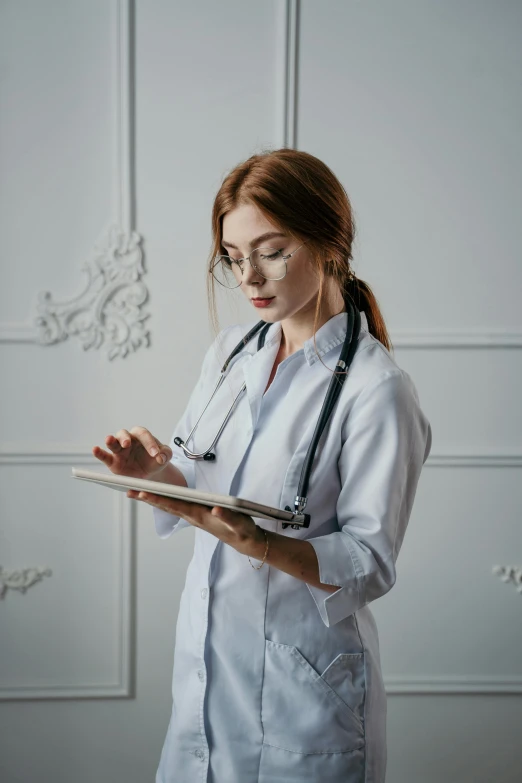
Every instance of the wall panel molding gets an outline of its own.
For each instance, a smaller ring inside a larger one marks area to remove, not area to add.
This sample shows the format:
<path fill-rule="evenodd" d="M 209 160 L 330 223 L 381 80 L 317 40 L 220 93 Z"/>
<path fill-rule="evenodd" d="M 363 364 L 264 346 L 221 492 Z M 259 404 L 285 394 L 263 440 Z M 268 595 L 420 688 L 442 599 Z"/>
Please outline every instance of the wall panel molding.
<path fill-rule="evenodd" d="M 135 504 L 122 492 L 114 492 L 112 498 L 114 523 L 118 531 L 118 538 L 115 567 L 118 587 L 113 596 L 114 606 L 114 615 L 117 619 L 114 628 L 116 636 L 117 662 L 117 676 L 114 682 L 106 683 L 76 683 L 65 686 L 56 683 L 43 687 L 27 683 L 27 685 L 11 687 L 0 682 L 0 700 L 53 699 L 104 698 L 128 698 L 134 696 L 134 638 L 135 592 L 134 576 L 135 564 Z M 47 451 L 43 448 L 33 448 L 29 450 L 0 451 L 0 465 L 54 465 L 58 466 L 89 465 L 100 464 L 87 450 Z"/>
<path fill-rule="evenodd" d="M 286 0 L 278 6 L 278 13 L 276 29 L 276 44 L 280 59 L 278 67 L 278 82 L 276 86 L 276 94 L 278 98 L 278 121 L 277 135 L 280 147 L 292 148 L 297 149 L 298 84 L 300 0 Z"/>
<path fill-rule="evenodd" d="M 486 330 L 460 329 L 450 330 L 433 329 L 399 330 L 390 333 L 394 347 L 412 349 L 440 349 L 444 350 L 451 349 L 493 349 L 522 348 L 522 332 L 502 329 Z"/>
<path fill-rule="evenodd" d="M 95 458 L 88 448 L 76 446 L 63 446 L 52 444 L 47 445 L 43 444 L 31 447 L 21 448 L 8 444 L 8 448 L 4 447 L 0 452 L 0 465 L 4 464 L 49 465 L 73 465 L 73 463 L 100 466 L 100 461 Z"/>
<path fill-rule="evenodd" d="M 300 26 L 301 0 L 286 0 L 278 8 L 276 31 L 277 50 L 281 53 L 278 68 L 278 82 L 276 86 L 276 93 L 278 102 L 277 137 L 281 147 L 298 149 L 298 117 Z M 404 329 L 395 331 L 389 330 L 394 347 L 405 349 L 437 349 L 441 350 L 478 348 L 489 349 L 522 348 L 522 330 L 494 329 L 457 329 Z"/>
<path fill-rule="evenodd" d="M 5 444 L 0 453 L 0 464 L 40 464 L 71 465 L 75 463 L 100 467 L 100 461 L 95 458 L 86 446 L 77 445 L 47 444 L 43 443 L 35 446 L 22 449 L 13 444 Z M 465 452 L 447 452 L 431 453 L 426 460 L 425 467 L 458 467 L 487 468 L 522 467 L 522 452 L 485 452 L 469 450 Z"/>
<path fill-rule="evenodd" d="M 522 693 L 522 676 L 441 675 L 437 676 L 425 675 L 409 676 L 392 674 L 384 677 L 385 691 L 390 695 L 413 694 L 484 694 L 488 693 L 505 694 L 511 693 L 515 694 Z M 475 468 L 487 468 L 522 467 L 522 453 L 474 453 L 451 453 L 430 454 L 424 467 L 456 468 L 460 467 Z M 502 578 L 506 576 L 505 567 L 492 566 L 492 573 Z M 502 581 L 512 581 L 520 585 L 520 575 L 517 581 L 511 574 Z M 520 586 L 516 588 L 521 591 Z"/>
<path fill-rule="evenodd" d="M 482 349 L 522 349 L 522 332 L 512 331 L 501 329 L 494 331 L 462 330 L 455 330 L 450 333 L 435 329 L 429 330 L 390 330 L 390 335 L 394 348 L 411 349 L 461 350 Z M 34 325 L 30 323 L 2 323 L 0 327 L 0 342 L 33 343 L 38 341 Z"/>
<path fill-rule="evenodd" d="M 522 453 L 491 453 L 470 452 L 466 453 L 448 453 L 430 454 L 425 464 L 428 467 L 456 467 L 487 468 L 522 467 Z"/>
<path fill-rule="evenodd" d="M 83 349 L 106 347 L 108 358 L 125 357 L 140 347 L 149 345 L 149 334 L 143 323 L 150 315 L 141 309 L 148 298 L 148 291 L 141 278 L 144 271 L 142 260 L 141 237 L 134 229 L 135 216 L 134 173 L 134 81 L 132 0 L 112 0 L 111 8 L 113 28 L 115 32 L 114 65 L 114 98 L 115 116 L 113 142 L 114 175 L 113 196 L 116 213 L 95 243 L 91 258 L 81 266 L 88 276 L 87 284 L 82 293 L 65 302 L 54 302 L 49 291 L 39 292 L 37 312 L 32 321 L 0 324 L 0 343 L 35 343 L 41 345 L 51 345 L 75 336 L 80 338 Z"/>
<path fill-rule="evenodd" d="M 389 675 L 384 677 L 385 690 L 389 695 L 412 694 L 483 694 L 487 693 L 504 694 L 515 694 L 522 693 L 522 677 L 498 676 L 493 675 L 489 676 L 465 675 L 454 676 L 450 675 L 432 676 L 414 676 L 410 677 Z"/>
<path fill-rule="evenodd" d="M 25 690 L 15 689 L 16 693 L 0 689 L 0 698 L 70 698 L 104 696 L 131 696 L 130 681 L 132 644 L 131 635 L 133 606 L 132 601 L 131 559 L 132 541 L 131 533 L 133 504 L 125 504 L 123 493 L 115 493 L 117 506 L 116 514 L 121 533 L 122 549 L 126 553 L 122 560 L 120 611 L 120 675 L 117 683 L 108 687 L 82 686 L 64 689 L 31 689 Z M 469 676 L 464 675 L 416 676 L 390 675 L 384 678 L 386 691 L 389 695 L 411 694 L 522 693 L 522 676 L 490 677 L 477 675 Z M 41 465 L 100 465 L 98 461 L 86 450 L 80 446 L 66 448 L 41 445 L 28 450 L 11 449 L 0 452 L 0 464 Z M 429 455 L 424 467 L 468 467 L 477 468 L 522 467 L 522 453 L 442 453 Z"/>

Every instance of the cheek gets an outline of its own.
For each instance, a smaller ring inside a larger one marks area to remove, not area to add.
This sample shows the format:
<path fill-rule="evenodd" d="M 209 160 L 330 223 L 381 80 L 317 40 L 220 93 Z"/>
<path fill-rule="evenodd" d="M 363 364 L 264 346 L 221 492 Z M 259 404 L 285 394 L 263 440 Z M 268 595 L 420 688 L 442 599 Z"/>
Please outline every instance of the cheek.
<path fill-rule="evenodd" d="M 312 267 L 307 263 L 296 267 L 289 271 L 284 281 L 287 283 L 285 290 L 293 300 L 302 299 L 307 299 L 317 293 L 319 285 Z"/>

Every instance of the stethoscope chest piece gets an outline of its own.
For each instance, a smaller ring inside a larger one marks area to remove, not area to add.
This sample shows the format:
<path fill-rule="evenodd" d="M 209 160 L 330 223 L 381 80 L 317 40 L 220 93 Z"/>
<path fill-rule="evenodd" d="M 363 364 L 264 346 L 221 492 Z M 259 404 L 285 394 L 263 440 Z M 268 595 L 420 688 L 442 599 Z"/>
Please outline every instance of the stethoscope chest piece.
<path fill-rule="evenodd" d="M 212 452 L 208 452 L 197 456 L 206 461 L 213 461 L 216 459 L 216 455 Z M 183 447 L 186 443 L 178 436 L 174 438 L 173 443 L 179 447 Z"/>
<path fill-rule="evenodd" d="M 282 522 L 282 529 L 285 529 L 290 526 L 293 529 L 298 530 L 302 528 L 308 528 L 310 525 L 311 515 L 304 513 L 300 515 L 303 517 L 303 521 L 298 523 Z M 291 508 L 287 505 L 284 510 L 289 511 L 295 513 Z"/>

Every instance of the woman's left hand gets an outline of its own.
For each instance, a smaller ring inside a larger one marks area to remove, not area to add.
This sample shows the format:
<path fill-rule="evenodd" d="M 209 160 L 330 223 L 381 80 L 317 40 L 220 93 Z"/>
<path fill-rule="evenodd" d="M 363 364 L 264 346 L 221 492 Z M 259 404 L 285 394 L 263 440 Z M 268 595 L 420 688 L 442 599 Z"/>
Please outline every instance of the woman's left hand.
<path fill-rule="evenodd" d="M 207 531 L 242 554 L 252 554 L 253 550 L 260 542 L 264 545 L 264 535 L 261 530 L 250 516 L 243 513 L 234 511 L 217 506 L 212 507 L 197 503 L 167 497 L 143 491 L 127 490 L 127 496 L 133 499 L 140 500 L 176 516 L 181 517 L 194 526 Z"/>

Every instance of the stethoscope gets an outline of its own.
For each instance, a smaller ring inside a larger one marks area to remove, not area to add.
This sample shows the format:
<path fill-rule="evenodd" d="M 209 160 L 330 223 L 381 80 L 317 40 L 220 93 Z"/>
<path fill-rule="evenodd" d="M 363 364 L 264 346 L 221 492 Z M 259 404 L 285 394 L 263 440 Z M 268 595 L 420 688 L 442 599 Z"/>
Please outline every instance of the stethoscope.
<path fill-rule="evenodd" d="M 303 518 L 291 524 L 293 529 L 310 526 L 310 515 L 302 513 L 307 503 L 307 493 L 310 474 L 318 442 L 332 412 L 346 377 L 357 347 L 361 321 L 360 312 L 348 297 L 346 303 L 348 318 L 347 329 L 342 349 L 335 368 L 346 371 L 338 375 L 332 375 L 315 430 L 303 464 L 297 494 L 294 500 L 294 513 Z M 178 437 L 174 437 L 173 442 L 182 449 L 188 458 L 214 461 L 217 457 L 212 451 L 237 403 L 247 385 L 243 383 L 213 441 L 206 451 L 199 453 L 192 452 L 184 445 L 193 435 L 204 413 L 226 376 L 227 368 L 231 361 L 259 331 L 257 351 L 263 348 L 267 331 L 272 324 L 261 320 L 244 336 L 231 353 L 221 370 L 219 379 L 208 402 L 185 441 Z M 290 523 L 282 523 L 282 527 L 286 528 Z M 286 506 L 285 511 L 291 511 L 290 507 Z"/>

